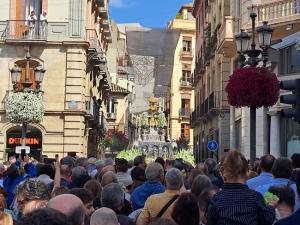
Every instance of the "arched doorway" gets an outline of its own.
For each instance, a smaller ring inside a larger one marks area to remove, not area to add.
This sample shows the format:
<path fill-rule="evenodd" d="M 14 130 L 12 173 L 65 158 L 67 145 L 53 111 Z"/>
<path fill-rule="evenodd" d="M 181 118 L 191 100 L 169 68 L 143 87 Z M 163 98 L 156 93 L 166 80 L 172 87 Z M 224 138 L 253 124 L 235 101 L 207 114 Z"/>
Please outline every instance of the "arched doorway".
<path fill-rule="evenodd" d="M 38 129 L 34 127 L 29 125 L 27 129 L 26 136 L 26 145 L 30 147 L 30 156 L 39 161 L 42 154 L 42 132 Z M 16 126 L 9 129 L 6 134 L 6 152 L 8 156 L 19 155 L 15 153 L 15 148 L 16 146 L 20 146 L 22 142 L 21 135 L 22 137 L 22 127 L 20 126 Z"/>

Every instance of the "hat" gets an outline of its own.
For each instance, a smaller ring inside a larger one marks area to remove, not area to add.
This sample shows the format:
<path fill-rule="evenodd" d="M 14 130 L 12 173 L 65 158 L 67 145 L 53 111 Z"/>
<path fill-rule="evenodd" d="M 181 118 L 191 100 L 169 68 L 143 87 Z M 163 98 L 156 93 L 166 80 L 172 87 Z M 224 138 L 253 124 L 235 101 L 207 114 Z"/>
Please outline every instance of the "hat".
<path fill-rule="evenodd" d="M 75 162 L 75 159 L 74 158 L 70 156 L 67 156 L 65 157 L 60 160 L 60 164 L 62 165 L 66 165 L 71 166 L 73 167 Z"/>

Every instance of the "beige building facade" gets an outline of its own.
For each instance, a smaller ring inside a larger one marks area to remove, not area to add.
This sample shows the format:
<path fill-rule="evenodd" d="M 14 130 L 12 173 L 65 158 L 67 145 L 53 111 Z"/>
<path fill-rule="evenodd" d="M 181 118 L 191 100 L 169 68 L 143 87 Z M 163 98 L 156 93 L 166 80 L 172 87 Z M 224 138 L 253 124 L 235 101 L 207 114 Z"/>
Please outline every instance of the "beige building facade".
<path fill-rule="evenodd" d="M 25 55 L 30 56 L 30 71 L 34 70 L 36 65 L 40 65 L 46 70 L 44 79 L 41 85 L 43 92 L 43 100 L 45 111 L 43 121 L 39 124 L 29 124 L 27 132 L 27 142 L 31 144 L 31 154 L 38 159 L 42 154 L 53 158 L 56 153 L 61 157 L 70 154 L 85 155 L 97 155 L 98 143 L 106 128 L 106 114 L 102 111 L 105 100 L 109 95 L 111 85 L 109 72 L 106 63 L 106 53 L 108 44 L 111 40 L 111 31 L 107 0 L 90 0 L 86 1 L 80 0 L 75 1 L 67 0 L 52 1 L 24 0 L 1 0 L 0 17 L 1 36 L 0 45 L 0 66 L 2 70 L 0 88 L 0 96 L 2 103 L 0 107 L 0 159 L 6 160 L 8 155 L 14 154 L 15 145 L 9 142 L 10 138 L 20 138 L 21 125 L 9 123 L 5 115 L 5 99 L 11 93 L 13 86 L 10 75 L 10 69 L 16 64 L 22 69 L 26 62 Z M 35 11 L 36 19 L 34 23 L 28 18 L 32 11 Z M 47 24 L 42 20 L 41 13 L 47 12 Z M 30 142 L 30 137 L 39 143 L 35 145 Z M 30 80 L 33 84 L 32 88 L 34 89 L 34 80 Z M 26 75 L 22 72 L 21 77 Z"/>
<path fill-rule="evenodd" d="M 219 159 L 228 151 L 230 144 L 230 133 L 229 122 L 230 116 L 229 107 L 225 90 L 230 73 L 231 65 L 231 60 L 229 56 L 223 53 L 221 49 L 224 43 L 224 27 L 226 27 L 226 19 L 230 14 L 230 0 L 223 0 L 207 1 L 199 0 L 194 2 L 194 8 L 193 13 L 197 22 L 196 66 L 194 74 L 194 81 L 196 101 L 195 102 L 195 109 L 191 116 L 191 122 L 194 129 L 194 151 L 197 161 L 201 161 L 209 157 L 213 157 Z M 210 152 L 207 147 L 208 141 L 216 141 L 219 145 L 216 153 Z"/>
<path fill-rule="evenodd" d="M 175 52 L 174 59 L 173 71 L 169 87 L 167 99 L 167 112 L 169 113 L 168 124 L 168 135 L 171 141 L 177 140 L 182 137 L 189 141 L 189 146 L 193 146 L 193 130 L 190 125 L 190 114 L 194 107 L 194 90 L 192 84 L 192 74 L 194 69 L 195 59 L 195 44 L 196 40 L 195 36 L 196 22 L 192 15 L 193 4 L 187 4 L 182 6 L 174 19 L 169 22 L 168 29 L 176 29 L 180 30 L 180 35 Z"/>

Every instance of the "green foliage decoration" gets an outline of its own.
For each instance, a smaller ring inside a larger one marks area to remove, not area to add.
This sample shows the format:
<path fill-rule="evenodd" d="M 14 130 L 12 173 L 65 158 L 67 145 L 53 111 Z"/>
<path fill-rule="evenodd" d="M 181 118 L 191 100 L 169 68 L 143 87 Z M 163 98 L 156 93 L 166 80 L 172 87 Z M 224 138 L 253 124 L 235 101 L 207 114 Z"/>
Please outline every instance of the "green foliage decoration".
<path fill-rule="evenodd" d="M 173 159 L 182 159 L 184 162 L 189 163 L 192 165 L 195 165 L 195 159 L 193 154 L 190 150 L 186 149 L 182 149 L 184 150 L 180 150 L 175 153 L 173 157 L 175 158 Z"/>

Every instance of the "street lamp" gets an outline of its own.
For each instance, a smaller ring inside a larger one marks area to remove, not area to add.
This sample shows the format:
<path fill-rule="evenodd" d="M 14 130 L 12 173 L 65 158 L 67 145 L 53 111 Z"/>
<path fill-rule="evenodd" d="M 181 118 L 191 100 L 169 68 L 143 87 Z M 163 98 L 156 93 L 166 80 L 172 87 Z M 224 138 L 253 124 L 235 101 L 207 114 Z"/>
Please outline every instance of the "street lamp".
<path fill-rule="evenodd" d="M 13 68 L 10 70 L 11 74 L 11 78 L 13 85 L 13 90 L 16 92 L 34 92 L 37 94 L 41 92 L 40 88 L 40 84 L 42 83 L 44 77 L 45 71 L 41 65 L 38 65 L 38 66 L 34 68 L 34 75 L 35 81 L 37 85 L 35 90 L 31 89 L 32 83 L 29 79 L 30 71 L 30 63 L 31 57 L 29 53 L 30 52 L 27 52 L 25 58 L 26 61 L 25 78 L 22 82 L 21 79 L 21 68 L 20 68 L 15 64 Z M 22 125 L 22 146 L 26 146 L 26 138 L 27 122 L 23 122 Z M 18 87 L 17 84 L 21 84 L 22 86 L 23 87 Z"/>
<path fill-rule="evenodd" d="M 257 15 L 253 10 L 250 14 L 252 25 L 252 39 L 251 48 L 249 48 L 250 35 L 243 30 L 237 35 L 235 36 L 237 48 L 238 53 L 241 55 L 240 59 L 243 67 L 246 65 L 256 67 L 261 60 L 265 68 L 268 60 L 268 54 L 267 49 L 270 48 L 273 29 L 268 25 L 268 22 L 263 22 L 263 26 L 257 29 L 259 43 L 260 49 L 256 49 L 255 36 L 256 31 L 255 28 L 255 22 Z M 256 107 L 250 107 L 250 162 L 253 163 L 256 158 Z M 245 55 L 247 55 L 247 61 Z"/>

